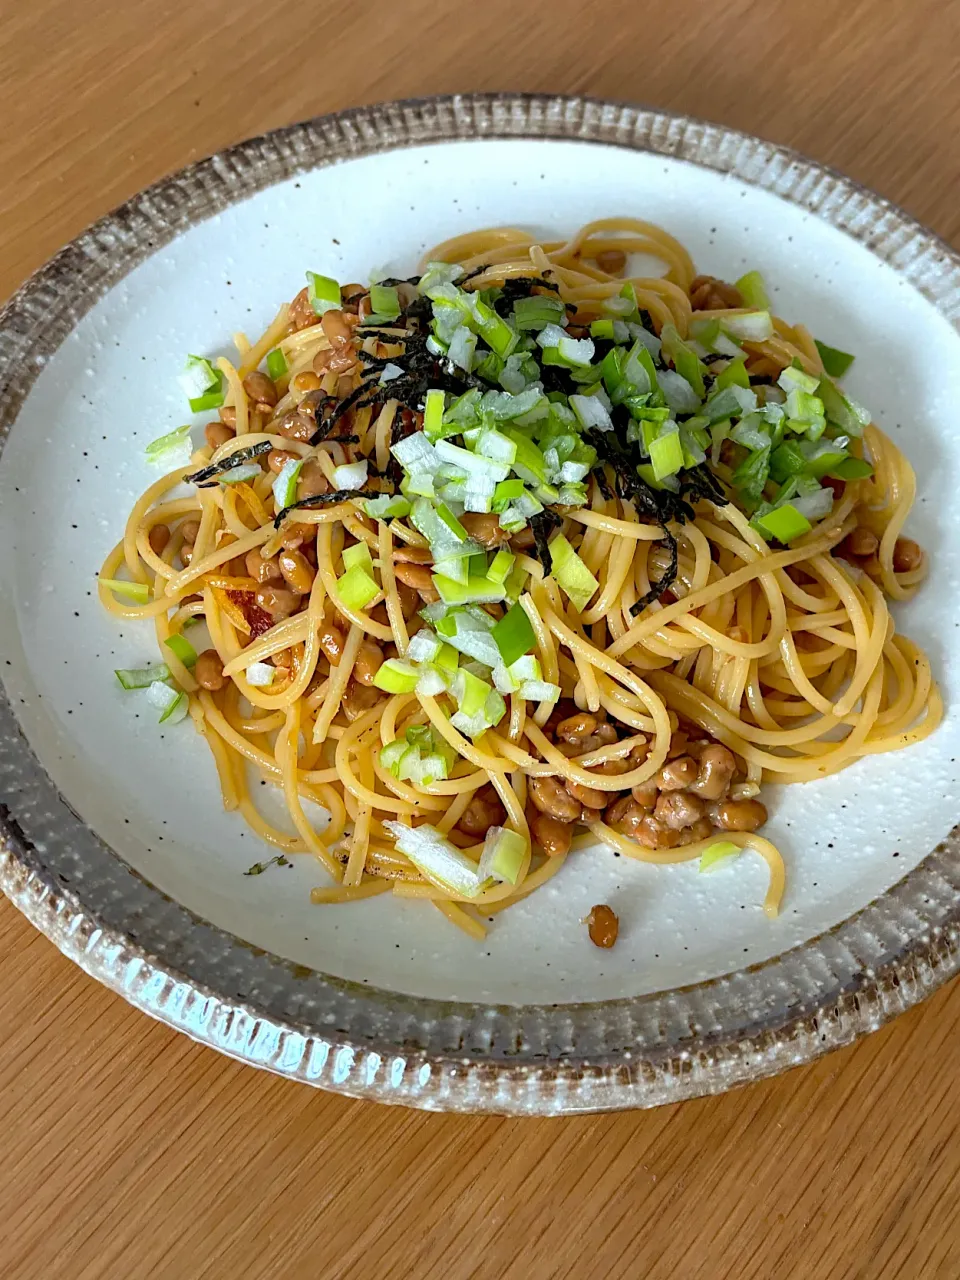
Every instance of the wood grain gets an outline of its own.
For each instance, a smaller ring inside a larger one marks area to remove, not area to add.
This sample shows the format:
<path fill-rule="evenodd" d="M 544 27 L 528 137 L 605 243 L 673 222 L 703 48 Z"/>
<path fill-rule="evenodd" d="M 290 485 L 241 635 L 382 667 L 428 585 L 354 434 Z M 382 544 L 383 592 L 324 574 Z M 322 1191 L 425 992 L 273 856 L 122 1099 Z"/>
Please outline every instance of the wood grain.
<path fill-rule="evenodd" d="M 648 1113 L 540 1122 L 422 1115 L 329 1097 L 239 1066 L 147 1020 L 73 968 L 5 903 L 0 905 L 0 1276 L 104 1278 L 443 1278 L 581 1277 L 699 1280 L 955 1280 L 960 1274 L 960 1051 L 960 985 L 953 985 L 879 1034 L 813 1066 L 736 1093 Z M 384 98 L 473 89 L 567 90 L 641 101 L 719 120 L 794 146 L 880 190 L 953 242 L 960 243 L 960 206 L 952 189 L 960 158 L 959 6 L 955 0 L 857 3 L 728 0 L 728 4 L 486 0 L 484 6 L 401 0 L 391 6 L 168 1 L 6 0 L 0 13 L 0 294 L 5 294 L 84 225 L 159 175 L 244 136 L 323 111 Z"/>

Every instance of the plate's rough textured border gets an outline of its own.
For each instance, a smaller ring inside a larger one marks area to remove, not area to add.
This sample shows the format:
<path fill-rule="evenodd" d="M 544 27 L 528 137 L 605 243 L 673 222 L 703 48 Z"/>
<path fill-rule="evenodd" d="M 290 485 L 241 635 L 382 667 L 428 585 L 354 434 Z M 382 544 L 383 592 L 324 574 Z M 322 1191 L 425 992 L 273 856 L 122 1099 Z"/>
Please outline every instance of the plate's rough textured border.
<path fill-rule="evenodd" d="M 651 1106 L 723 1090 L 788 1068 L 855 1039 L 923 998 L 960 969 L 960 827 L 892 890 L 830 932 L 764 964 L 710 982 L 636 999 L 561 1006 L 489 1006 L 417 999 L 326 977 L 265 954 L 199 919 L 141 879 L 72 812 L 30 749 L 5 694 L 0 691 L 0 888 L 68 957 L 140 1009 L 231 1056 L 301 1081 L 358 1096 L 440 1110 L 546 1114 Z M 0 449 L 44 363 L 103 293 L 178 232 L 262 188 L 309 169 L 400 147 L 455 139 L 516 138 L 579 140 L 668 155 L 724 173 L 802 206 L 865 245 L 923 293 L 953 326 L 960 328 L 960 256 L 887 201 L 786 149 L 714 125 L 631 106 L 580 98 L 497 94 L 397 102 L 318 118 L 240 144 L 157 183 L 84 232 L 28 281 L 0 314 Z"/>

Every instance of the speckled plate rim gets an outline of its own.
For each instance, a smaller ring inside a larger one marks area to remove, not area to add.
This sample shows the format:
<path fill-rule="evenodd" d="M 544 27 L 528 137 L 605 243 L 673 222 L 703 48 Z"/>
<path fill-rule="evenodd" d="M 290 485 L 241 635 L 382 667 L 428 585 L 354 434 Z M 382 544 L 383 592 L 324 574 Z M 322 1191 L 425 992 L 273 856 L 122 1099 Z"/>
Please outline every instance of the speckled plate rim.
<path fill-rule="evenodd" d="M 865 1034 L 922 999 L 960 969 L 960 826 L 896 886 L 837 927 L 774 959 L 712 981 L 630 1000 L 543 1006 L 476 1005 L 413 998 L 325 976 L 259 950 L 198 918 L 141 878 L 73 812 L 30 749 L 4 692 L 0 691 L 0 888 L 28 919 L 85 971 L 152 1016 L 237 1059 L 304 1082 L 356 1096 L 431 1109 L 522 1114 L 557 1114 L 657 1105 L 728 1089 L 805 1062 Z M 960 330 L 960 256 L 891 203 L 787 149 L 705 122 L 628 105 L 570 96 L 478 94 L 386 103 L 325 116 L 253 138 L 159 181 L 87 229 L 32 276 L 0 313 L 0 450 L 41 368 L 84 313 L 112 286 L 178 232 L 265 187 L 312 168 L 400 147 L 455 139 L 524 138 L 598 142 L 687 160 L 779 195 L 847 233 L 896 270 Z"/>

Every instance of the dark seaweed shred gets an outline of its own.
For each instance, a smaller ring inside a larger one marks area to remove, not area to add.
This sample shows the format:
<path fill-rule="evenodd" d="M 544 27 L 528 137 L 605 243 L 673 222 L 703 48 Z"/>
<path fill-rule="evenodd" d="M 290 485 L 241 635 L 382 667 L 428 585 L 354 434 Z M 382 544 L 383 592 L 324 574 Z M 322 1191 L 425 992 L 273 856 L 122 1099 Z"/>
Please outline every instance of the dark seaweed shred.
<path fill-rule="evenodd" d="M 708 499 L 720 505 L 726 505 L 729 500 L 725 494 L 719 481 L 703 462 L 695 467 L 680 472 L 679 477 L 681 494 L 691 493 L 696 499 Z"/>
<path fill-rule="evenodd" d="M 552 557 L 548 542 L 550 531 L 561 523 L 560 518 L 549 507 L 529 518 L 534 537 L 537 556 L 543 567 L 545 577 L 549 577 L 552 570 Z"/>
<path fill-rule="evenodd" d="M 613 499 L 614 495 L 606 475 L 605 467 L 602 463 L 594 469 L 593 474 L 602 495 L 605 499 L 609 501 Z"/>
<path fill-rule="evenodd" d="M 482 264 L 459 276 L 454 283 L 458 288 L 462 288 L 464 284 L 488 271 L 492 264 Z"/>
<path fill-rule="evenodd" d="M 366 489 L 352 489 L 350 490 L 340 490 L 312 495 L 288 505 L 277 514 L 274 520 L 274 526 L 278 529 L 285 518 L 296 509 L 305 508 L 313 508 L 360 498 L 374 498 L 383 496 L 378 490 Z"/>
<path fill-rule="evenodd" d="M 418 286 L 421 278 L 421 275 L 416 275 L 406 278 L 386 277 L 374 283 L 386 287 L 396 287 L 402 285 Z"/>
<path fill-rule="evenodd" d="M 652 519 L 662 530 L 664 543 L 669 553 L 669 562 L 663 574 L 631 608 L 632 615 L 636 616 L 649 604 L 673 586 L 678 573 L 678 548 L 676 539 L 667 526 L 670 520 L 681 524 L 694 517 L 693 509 L 683 498 L 683 492 L 690 492 L 698 498 L 704 496 L 723 502 L 725 498 L 715 496 L 712 476 L 703 467 L 680 473 L 680 493 L 664 490 L 655 490 L 642 479 L 636 468 L 644 459 L 637 444 L 625 444 L 612 432 L 602 432 L 592 429 L 583 432 L 583 438 L 596 449 L 600 466 L 594 468 L 593 475 L 602 474 L 604 462 L 613 467 L 619 496 L 633 501 L 639 514 Z"/>
<path fill-rule="evenodd" d="M 432 302 L 430 298 L 418 294 L 405 308 L 403 314 L 407 320 L 414 320 L 419 324 L 424 322 L 428 324 L 432 318 Z"/>
<path fill-rule="evenodd" d="M 374 372 L 392 363 L 403 371 L 399 376 L 382 385 L 372 377 L 368 378 L 329 412 L 330 399 L 323 400 L 316 410 L 318 427 L 310 442 L 314 445 L 327 438 L 334 425 L 350 410 L 381 405 L 392 399 L 413 412 L 422 410 L 427 391 L 436 388 L 457 396 L 472 388 L 490 390 L 487 382 L 454 366 L 447 360 L 426 348 L 428 334 L 410 331 L 405 334 L 390 336 L 389 341 L 404 348 L 401 352 L 388 358 L 373 356 L 361 350 L 359 357 L 364 366 Z"/>
<path fill-rule="evenodd" d="M 215 487 L 208 482 L 222 474 L 271 451 L 274 447 L 270 441 L 262 441 L 254 445 L 237 451 L 220 460 L 184 477 L 185 482 L 194 484 L 200 487 Z"/>

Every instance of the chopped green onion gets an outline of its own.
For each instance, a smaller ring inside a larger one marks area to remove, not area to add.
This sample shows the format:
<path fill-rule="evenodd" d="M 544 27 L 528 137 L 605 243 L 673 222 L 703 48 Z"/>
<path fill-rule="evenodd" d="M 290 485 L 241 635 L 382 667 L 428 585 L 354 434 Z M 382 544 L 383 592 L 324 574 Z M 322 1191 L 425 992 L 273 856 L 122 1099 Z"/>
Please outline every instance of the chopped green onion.
<path fill-rule="evenodd" d="M 778 379 L 778 386 L 788 394 L 796 390 L 812 394 L 817 393 L 820 382 L 819 376 L 808 374 L 800 368 L 791 366 L 783 369 Z"/>
<path fill-rule="evenodd" d="M 843 376 L 855 359 L 853 355 L 832 347 L 815 339 L 814 341 L 822 362 L 826 374 L 832 378 L 838 378 Z"/>
<path fill-rule="evenodd" d="M 450 264 L 440 261 L 427 263 L 426 271 L 421 277 L 418 288 L 420 293 L 425 296 L 430 296 L 434 290 L 441 286 L 448 286 L 461 277 L 464 273 L 463 267 L 458 264 Z"/>
<path fill-rule="evenodd" d="M 512 677 L 520 682 L 537 681 L 542 679 L 542 672 L 539 660 L 531 653 L 526 653 L 509 665 L 509 672 Z"/>
<path fill-rule="evenodd" d="M 831 468 L 826 474 L 844 480 L 854 480 L 868 477 L 874 474 L 874 469 L 870 463 L 865 460 L 851 456 L 844 459 Z"/>
<path fill-rule="evenodd" d="M 725 317 L 722 322 L 722 328 L 738 340 L 750 342 L 761 342 L 771 337 L 774 331 L 771 317 L 768 310 L 762 309 L 738 315 Z"/>
<path fill-rule="evenodd" d="M 546 465 L 543 453 L 535 443 L 515 429 L 509 429 L 505 432 L 517 447 L 517 453 L 511 469 L 523 480 L 532 485 L 543 484 L 546 480 Z"/>
<path fill-rule="evenodd" d="M 205 392 L 197 397 L 189 399 L 190 408 L 194 413 L 210 411 L 223 405 L 226 394 L 226 380 L 223 374 L 217 371 L 217 382 L 212 390 Z"/>
<path fill-rule="evenodd" d="M 470 571 L 470 561 L 471 557 L 467 556 L 435 557 L 432 572 L 449 579 L 457 584 L 465 585 L 468 579 Z"/>
<path fill-rule="evenodd" d="M 673 431 L 659 436 L 650 442 L 649 451 L 654 473 L 657 480 L 662 480 L 675 474 L 683 467 L 684 461 L 682 445 L 678 431 Z"/>
<path fill-rule="evenodd" d="M 401 308 L 398 291 L 395 286 L 387 286 L 375 284 L 370 287 L 370 301 L 373 312 L 384 318 L 397 319 L 401 313 Z"/>
<path fill-rule="evenodd" d="M 165 643 L 174 655 L 185 666 L 189 668 L 193 667 L 197 660 L 197 652 L 191 643 L 184 637 L 178 633 L 174 633 L 166 639 Z"/>
<path fill-rule="evenodd" d="M 150 442 L 145 449 L 145 455 L 149 461 L 155 463 L 161 461 L 169 454 L 174 452 L 184 443 L 189 444 L 190 425 L 186 424 Z"/>
<path fill-rule="evenodd" d="M 735 282 L 735 287 L 739 292 L 746 306 L 760 310 L 768 310 L 770 305 L 763 278 L 759 271 L 754 270 L 747 273 Z"/>
<path fill-rule="evenodd" d="M 190 354 L 187 358 L 182 375 L 178 375 L 178 380 L 189 401 L 199 397 L 219 386 L 222 376 L 208 359 Z"/>
<path fill-rule="evenodd" d="M 413 636 L 412 636 L 407 647 L 406 656 L 411 663 L 434 662 L 440 651 L 443 643 L 436 634 L 428 628 L 423 628 Z"/>
<path fill-rule="evenodd" d="M 471 717 L 483 711 L 487 698 L 491 691 L 490 685 L 464 667 L 459 670 L 453 686 L 453 693 L 458 705 L 458 709 L 467 717 Z"/>
<path fill-rule="evenodd" d="M 409 500 L 399 495 L 383 495 L 376 498 L 366 500 L 364 504 L 365 512 L 368 517 L 384 520 L 394 518 L 402 518 L 410 513 L 411 505 Z"/>
<path fill-rule="evenodd" d="M 341 308 L 341 291 L 338 282 L 331 278 L 308 271 L 306 275 L 308 286 L 308 298 L 314 311 L 318 316 L 322 316 L 326 311 Z"/>
<path fill-rule="evenodd" d="M 150 589 L 147 584 L 135 583 L 128 580 L 118 580 L 99 578 L 98 584 L 135 603 L 144 604 L 148 602 L 150 597 Z"/>
<path fill-rule="evenodd" d="M 770 474 L 778 483 L 782 483 L 791 476 L 802 473 L 808 468 L 809 462 L 798 442 L 790 440 L 783 443 L 772 454 L 770 460 Z"/>
<path fill-rule="evenodd" d="M 254 662 L 245 669 L 245 678 L 252 687 L 268 687 L 273 684 L 278 669 L 268 662 Z"/>
<path fill-rule="evenodd" d="M 586 429 L 595 428 L 602 431 L 612 431 L 613 425 L 609 410 L 603 400 L 596 396 L 575 394 L 569 397 L 569 403 L 581 425 Z"/>
<path fill-rule="evenodd" d="M 458 327 L 450 340 L 446 355 L 452 363 L 469 374 L 473 369 L 476 355 L 477 337 L 465 324 Z"/>
<path fill-rule="evenodd" d="M 519 689 L 520 696 L 528 700 L 549 703 L 558 701 L 561 693 L 560 687 L 558 685 L 540 680 L 524 681 Z"/>
<path fill-rule="evenodd" d="M 689 332 L 690 337 L 711 352 L 736 358 L 741 354 L 741 349 L 738 343 L 722 332 L 719 319 L 713 318 L 708 320 L 695 318 L 690 323 Z"/>
<path fill-rule="evenodd" d="M 184 691 L 180 691 L 176 698 L 160 717 L 159 723 L 177 723 L 185 718 L 189 710 L 189 700 L 187 695 Z"/>
<path fill-rule="evenodd" d="M 744 357 L 739 357 L 731 362 L 717 377 L 715 388 L 719 390 L 736 385 L 750 389 L 750 379 L 746 370 Z"/>
<path fill-rule="evenodd" d="M 501 585 L 505 582 L 516 561 L 515 555 L 502 547 L 495 555 L 486 571 L 486 575 L 491 582 Z"/>
<path fill-rule="evenodd" d="M 538 331 L 550 324 L 560 325 L 565 321 L 566 311 L 563 303 L 559 300 L 538 295 L 518 299 L 514 305 L 514 322 L 517 329 L 522 330 Z"/>
<path fill-rule="evenodd" d="M 512 606 L 494 626 L 491 633 L 499 651 L 503 664 L 508 668 L 521 657 L 529 652 L 535 646 L 536 638 L 533 628 L 523 608 L 518 604 Z"/>
<path fill-rule="evenodd" d="M 381 591 L 380 587 L 369 573 L 360 565 L 355 565 L 337 579 L 337 587 L 342 600 L 350 608 L 357 610 L 365 608 Z"/>
<path fill-rule="evenodd" d="M 706 848 L 701 855 L 699 863 L 699 871 L 703 873 L 708 871 L 722 861 L 741 852 L 741 847 L 733 842 L 721 840 L 713 843 Z"/>
<path fill-rule="evenodd" d="M 592 322 L 590 326 L 590 333 L 593 338 L 598 339 L 614 340 L 614 323 L 613 319 L 599 319 Z"/>
<path fill-rule="evenodd" d="M 517 448 L 515 441 L 495 428 L 481 429 L 475 445 L 475 451 L 482 456 L 488 458 L 493 461 L 512 465 L 516 458 Z"/>
<path fill-rule="evenodd" d="M 272 487 L 277 512 L 287 508 L 296 501 L 298 480 L 305 460 L 301 458 L 291 458 L 286 461 L 274 481 Z"/>
<path fill-rule="evenodd" d="M 162 712 L 159 718 L 159 723 L 176 723 L 183 719 L 188 712 L 188 698 L 185 692 L 174 687 L 162 681 L 155 681 L 147 688 L 147 698 L 154 706 Z"/>
<path fill-rule="evenodd" d="M 408 744 L 432 750 L 435 735 L 431 725 L 423 724 L 409 725 L 405 732 L 405 738 Z"/>
<path fill-rule="evenodd" d="M 575 551 L 565 536 L 561 533 L 548 544 L 552 560 L 552 576 L 574 605 L 581 612 L 599 587 L 599 583 Z"/>
<path fill-rule="evenodd" d="M 687 381 L 701 401 L 705 394 L 704 367 L 693 349 L 681 339 L 674 325 L 666 324 L 661 334 L 664 356 L 672 362 L 676 371 Z M 648 361 L 652 368 L 652 359 L 644 347 Z"/>
<path fill-rule="evenodd" d="M 343 549 L 342 558 L 345 570 L 349 570 L 356 566 L 361 567 L 369 576 L 373 577 L 373 561 L 369 546 L 363 541 L 359 541 Z"/>
<path fill-rule="evenodd" d="M 429 440 L 434 443 L 442 437 L 445 399 L 445 394 L 442 390 L 432 389 L 427 391 L 424 403 L 424 412 L 423 431 Z"/>
<path fill-rule="evenodd" d="M 529 851 L 529 844 L 518 832 L 495 825 L 487 830 L 477 872 L 479 880 L 483 883 L 490 879 L 517 885 L 524 860 Z"/>
<path fill-rule="evenodd" d="M 171 674 L 166 664 L 160 663 L 143 668 L 135 669 L 115 669 L 115 673 L 121 686 L 128 691 L 147 688 L 154 683 L 168 680 Z"/>
<path fill-rule="evenodd" d="M 216 478 L 221 485 L 233 485 L 254 480 L 262 476 L 262 470 L 258 462 L 247 462 L 221 472 Z"/>
<path fill-rule="evenodd" d="M 391 694 L 397 694 L 413 692 L 416 688 L 419 675 L 417 668 L 411 663 L 398 659 L 391 658 L 383 662 L 376 672 L 373 682 L 375 686 Z"/>
<path fill-rule="evenodd" d="M 384 820 L 382 824 L 394 837 L 397 850 L 407 856 L 424 876 L 439 888 L 463 897 L 472 898 L 477 896 L 482 886 L 474 862 L 430 824 L 423 824 L 415 828 L 409 827 L 397 821 Z"/>
<path fill-rule="evenodd" d="M 266 359 L 266 366 L 268 375 L 275 381 L 284 376 L 288 371 L 288 367 L 286 359 L 282 350 L 278 347 L 268 353 Z"/>
<path fill-rule="evenodd" d="M 402 739 L 397 739 L 381 747 L 379 759 L 382 766 L 388 770 L 395 777 L 399 778 L 402 758 L 412 749 L 412 744 Z"/>
<path fill-rule="evenodd" d="M 810 531 L 812 526 L 807 518 L 789 502 L 755 519 L 762 531 L 785 544 Z"/>
<path fill-rule="evenodd" d="M 366 482 L 368 474 L 368 461 L 365 457 L 355 462 L 341 465 L 334 468 L 332 478 L 335 490 L 340 491 L 361 489 Z"/>
<path fill-rule="evenodd" d="M 504 599 L 506 589 L 501 585 L 494 584 L 486 577 L 469 577 L 465 584 L 459 583 L 443 575 L 434 574 L 432 580 L 444 603 L 449 606 L 473 603 L 495 603 Z"/>
<path fill-rule="evenodd" d="M 690 414 L 697 413 L 701 406 L 701 400 L 685 377 L 674 370 L 666 369 L 658 374 L 659 386 L 670 410 L 677 414 Z"/>
<path fill-rule="evenodd" d="M 839 426 L 846 434 L 857 437 L 862 436 L 863 427 L 871 421 L 870 413 L 845 396 L 829 378 L 823 377 L 817 386 L 817 395 L 822 401 L 827 419 Z"/>
<path fill-rule="evenodd" d="M 430 545 L 435 560 L 457 556 L 461 557 L 471 555 L 479 545 L 470 541 L 466 530 L 443 502 L 436 505 L 421 496 L 412 505 L 410 519 L 415 528 L 425 537 Z"/>
<path fill-rule="evenodd" d="M 756 504 L 760 499 L 769 475 L 770 459 L 770 446 L 748 455 L 733 473 L 732 482 L 742 498 L 751 504 Z"/>
<path fill-rule="evenodd" d="M 508 356 L 516 346 L 520 336 L 515 329 L 491 309 L 487 309 L 489 313 L 489 317 L 483 320 L 479 327 L 481 335 L 495 354 L 502 358 Z M 484 305 L 478 302 L 478 310 Z"/>

